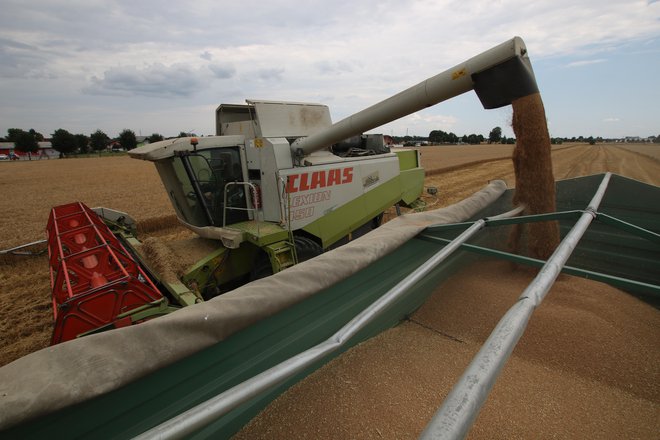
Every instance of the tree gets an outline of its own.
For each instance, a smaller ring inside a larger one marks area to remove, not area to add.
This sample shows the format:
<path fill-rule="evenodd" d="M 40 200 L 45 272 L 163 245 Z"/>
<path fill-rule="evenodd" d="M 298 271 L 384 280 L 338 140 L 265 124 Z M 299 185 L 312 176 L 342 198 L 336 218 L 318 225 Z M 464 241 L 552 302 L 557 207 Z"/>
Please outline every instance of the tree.
<path fill-rule="evenodd" d="M 470 134 L 470 135 L 466 137 L 464 136 L 469 144 L 478 144 L 483 141 L 483 137 L 482 135 Z"/>
<path fill-rule="evenodd" d="M 19 129 L 8 129 L 11 130 L 20 130 L 20 131 L 9 134 L 15 138 L 14 142 L 15 149 L 21 152 L 26 152 L 31 161 L 31 154 L 37 152 L 39 148 L 38 143 L 34 135 L 29 132 L 24 131 Z"/>
<path fill-rule="evenodd" d="M 64 129 L 57 129 L 51 136 L 51 142 L 52 148 L 61 153 L 62 155 L 74 152 L 77 148 L 75 136 Z"/>
<path fill-rule="evenodd" d="M 87 136 L 83 134 L 76 134 L 75 136 L 74 134 L 75 140 L 76 148 L 80 153 L 85 154 L 89 152 L 89 146 L 90 138 Z"/>
<path fill-rule="evenodd" d="M 101 151 L 106 149 L 110 139 L 104 132 L 98 129 L 93 133 L 91 134 L 90 139 L 90 145 L 93 151 Z"/>
<path fill-rule="evenodd" d="M 6 140 L 9 142 L 16 142 L 22 133 L 24 133 L 24 130 L 17 128 L 9 128 L 7 131 L 8 135 L 7 133 Z"/>
<path fill-rule="evenodd" d="M 432 130 L 429 135 L 429 142 L 436 143 L 443 143 L 445 144 L 450 143 L 454 144 L 458 142 L 458 136 L 453 133 L 447 133 L 441 130 Z"/>
<path fill-rule="evenodd" d="M 429 142 L 434 143 L 443 143 L 447 133 L 441 130 L 432 130 L 429 134 Z"/>
<path fill-rule="evenodd" d="M 501 127 L 495 127 L 490 131 L 488 142 L 491 143 L 499 143 L 502 138 L 502 131 Z"/>
<path fill-rule="evenodd" d="M 119 141 L 123 149 L 127 150 L 131 150 L 137 147 L 137 143 L 136 136 L 133 131 L 128 129 L 124 129 L 119 136 Z"/>
<path fill-rule="evenodd" d="M 161 135 L 157 133 L 153 133 L 149 138 L 148 136 L 148 142 L 151 143 L 152 143 L 164 140 L 164 137 Z"/>
<path fill-rule="evenodd" d="M 30 129 L 29 132 L 31 134 L 34 136 L 37 142 L 43 142 L 44 140 L 44 136 L 40 133 L 36 132 L 34 129 Z"/>

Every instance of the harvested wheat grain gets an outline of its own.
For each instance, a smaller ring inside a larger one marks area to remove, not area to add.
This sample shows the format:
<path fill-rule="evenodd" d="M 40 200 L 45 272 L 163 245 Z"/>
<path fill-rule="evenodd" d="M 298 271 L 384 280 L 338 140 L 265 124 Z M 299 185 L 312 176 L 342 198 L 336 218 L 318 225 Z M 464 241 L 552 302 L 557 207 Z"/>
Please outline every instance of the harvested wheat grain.
<path fill-rule="evenodd" d="M 624 438 L 656 439 L 660 428 L 660 347 L 657 343 L 660 314 L 657 310 L 611 287 L 598 283 L 568 276 L 556 284 L 531 319 L 528 330 L 513 353 L 468 436 L 472 439 L 510 438 Z M 349 350 L 285 392 L 236 435 L 236 439 L 282 439 L 303 438 L 338 439 L 417 438 L 501 316 L 534 276 L 528 271 L 512 270 L 502 261 L 467 268 L 443 284 L 410 320 Z"/>

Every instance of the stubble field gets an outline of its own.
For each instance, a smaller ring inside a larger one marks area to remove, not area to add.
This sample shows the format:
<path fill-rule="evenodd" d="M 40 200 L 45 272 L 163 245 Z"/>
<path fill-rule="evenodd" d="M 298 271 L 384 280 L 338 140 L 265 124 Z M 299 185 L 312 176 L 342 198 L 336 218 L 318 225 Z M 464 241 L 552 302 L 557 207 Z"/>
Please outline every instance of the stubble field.
<path fill-rule="evenodd" d="M 50 207 L 80 200 L 91 207 L 105 206 L 127 212 L 136 219 L 141 236 L 177 237 L 189 233 L 177 226 L 173 210 L 152 163 L 121 157 L 39 161 L 0 164 L 0 183 L 4 191 L 3 208 L 0 212 L 0 250 L 44 238 Z M 0 257 L 0 365 L 5 364 L 30 352 L 48 346 L 52 325 L 47 257 Z M 422 163 L 427 171 L 426 185 L 439 188 L 437 200 L 426 199 L 435 208 L 452 204 L 472 194 L 493 179 L 504 179 L 511 187 L 515 186 L 511 154 L 513 146 L 502 145 L 422 147 Z M 660 185 L 660 147 L 653 145 L 578 145 L 553 146 L 553 169 L 556 180 L 609 171 L 654 185 Z M 513 369 L 527 381 L 537 374 L 547 375 L 548 386 L 567 394 L 576 389 L 596 402 L 603 399 L 600 389 L 588 386 L 592 378 L 570 373 L 584 365 L 579 353 L 569 352 L 569 378 L 543 367 L 543 362 L 560 362 L 535 353 L 533 343 L 526 343 L 529 354 L 514 362 Z M 652 383 L 631 383 L 636 388 L 618 400 L 609 393 L 605 401 L 628 403 L 637 415 L 656 414 L 660 407 L 658 346 L 644 342 L 639 346 L 651 354 L 643 361 L 656 363 L 645 367 Z M 365 437 L 379 438 L 383 432 L 404 437 L 419 431 L 422 422 L 415 423 L 404 417 L 403 421 L 414 430 L 404 432 L 400 426 L 371 430 Z M 266 418 L 264 432 L 253 425 L 245 432 L 245 438 L 270 437 L 274 429 L 282 429 L 280 439 L 291 433 L 280 427 L 276 427 Z M 658 311 L 646 311 L 642 337 L 657 337 Z M 408 323 L 395 330 L 407 345 L 419 328 Z M 493 432 L 479 430 L 497 421 L 498 413 L 490 411 L 475 429 L 486 438 Z M 393 349 L 393 342 L 375 340 L 368 343 L 366 350 Z M 444 327 L 419 311 L 418 321 L 425 321 L 425 328 Z M 648 432 L 660 430 L 657 418 L 637 434 L 643 439 Z M 451 330 L 466 342 L 479 338 L 470 335 L 471 329 Z M 456 359 L 469 362 L 468 346 L 459 346 Z M 352 357 L 367 356 L 373 364 L 383 353 L 355 353 Z M 560 303 L 557 309 L 549 309 L 546 325 L 553 326 L 553 314 L 562 312 Z M 509 402 L 512 413 L 524 411 L 525 403 L 520 407 Z M 410 417 L 428 421 L 428 411 Z M 558 416 L 563 416 L 568 409 L 550 408 Z M 504 437 L 522 435 L 518 432 L 499 431 Z M 349 390 L 363 394 L 364 388 L 351 386 Z M 373 376 L 384 381 L 391 379 L 389 374 Z M 443 366 L 448 370 L 460 369 L 456 364 Z M 561 294 L 557 294 L 559 301 L 570 301 Z M 605 381 L 603 387 L 618 387 Z M 599 341 L 607 351 L 607 341 Z M 327 380 L 318 375 L 314 381 Z M 581 416 L 589 411 L 579 408 Z M 598 375 L 612 374 L 598 370 Z M 506 394 L 497 398 L 505 402 Z M 543 388 L 540 393 L 553 391 Z M 608 293 L 607 299 L 617 296 Z M 284 396 L 284 404 L 291 404 Z M 453 350 L 443 345 L 442 350 Z M 580 317 L 574 317 L 578 326 Z M 425 343 L 434 344 L 430 338 Z"/>

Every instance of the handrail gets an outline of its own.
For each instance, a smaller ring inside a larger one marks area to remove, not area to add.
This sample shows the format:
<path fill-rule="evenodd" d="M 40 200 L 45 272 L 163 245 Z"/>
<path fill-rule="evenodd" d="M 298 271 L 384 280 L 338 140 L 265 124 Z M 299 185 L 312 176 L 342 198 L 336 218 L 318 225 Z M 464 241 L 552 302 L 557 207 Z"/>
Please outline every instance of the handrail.
<path fill-rule="evenodd" d="M 431 257 L 377 300 L 355 317 L 328 339 L 249 379 L 149 430 L 136 437 L 138 439 L 175 439 L 182 438 L 202 428 L 228 412 L 263 392 L 276 386 L 343 346 L 357 333 L 430 272 L 487 224 L 488 218 L 477 221 L 450 243 Z M 517 208 L 496 217 L 517 215 L 521 210 Z"/>
<path fill-rule="evenodd" d="M 522 335 L 534 310 L 544 299 L 572 252 L 594 218 L 609 183 L 611 173 L 607 173 L 585 211 L 556 249 L 535 278 L 528 286 L 516 302 L 501 319 L 434 416 L 421 435 L 419 439 L 460 439 L 466 436 L 508 358 Z"/>
<path fill-rule="evenodd" d="M 226 227 L 226 210 L 235 210 L 252 212 L 253 214 L 254 220 L 258 220 L 258 208 L 255 206 L 254 199 L 256 197 L 257 191 L 256 186 L 250 182 L 235 182 L 230 182 L 226 183 L 224 187 L 223 200 L 223 227 Z M 246 202 L 246 207 L 227 207 L 227 198 L 228 190 L 230 186 L 240 186 L 249 187 L 250 191 L 250 198 L 247 197 L 247 193 L 245 198 Z M 250 202 L 248 205 L 248 199 Z"/>

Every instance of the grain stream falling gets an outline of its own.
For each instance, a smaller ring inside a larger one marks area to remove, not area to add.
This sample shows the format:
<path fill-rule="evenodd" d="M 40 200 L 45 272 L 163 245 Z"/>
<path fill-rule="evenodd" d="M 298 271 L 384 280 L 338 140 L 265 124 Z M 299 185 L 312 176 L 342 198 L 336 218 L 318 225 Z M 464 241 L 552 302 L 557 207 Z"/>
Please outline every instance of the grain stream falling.
<path fill-rule="evenodd" d="M 553 175 L 550 139 L 546 123 L 545 113 L 540 94 L 536 93 L 513 101 L 513 128 L 517 141 L 512 158 L 515 172 L 516 188 L 513 201 L 514 205 L 525 205 L 525 214 L 531 215 L 556 212 L 555 180 Z M 518 254 L 521 250 L 521 238 L 525 235 L 530 256 L 541 259 L 547 259 L 558 245 L 560 240 L 558 222 L 536 222 L 517 225 L 511 237 L 511 248 Z M 524 234 L 526 228 L 528 234 Z"/>

